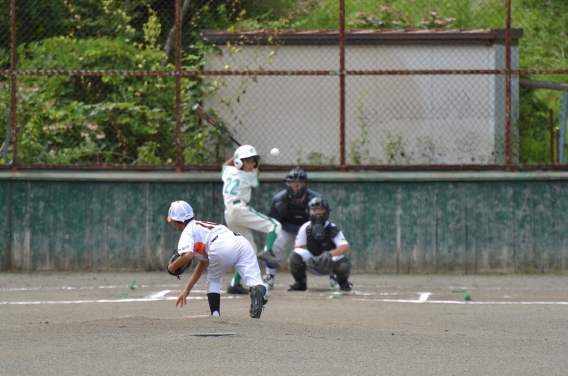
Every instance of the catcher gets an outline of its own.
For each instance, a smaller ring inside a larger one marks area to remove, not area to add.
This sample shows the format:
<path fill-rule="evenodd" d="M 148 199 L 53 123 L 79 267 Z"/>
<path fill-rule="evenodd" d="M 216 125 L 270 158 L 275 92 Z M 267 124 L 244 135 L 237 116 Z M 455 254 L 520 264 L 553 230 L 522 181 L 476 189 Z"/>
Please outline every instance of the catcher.
<path fill-rule="evenodd" d="M 171 204 L 167 219 L 178 231 L 182 232 L 178 245 L 178 249 L 174 251 L 167 268 L 168 272 L 179 279 L 181 274 L 188 269 L 193 259 L 197 259 L 197 264 L 186 286 L 177 298 L 175 306 L 187 304 L 187 297 L 205 269 L 207 269 L 206 290 L 211 316 L 220 316 L 220 295 L 223 273 L 233 267 L 242 275 L 245 282 L 249 287 L 248 293 L 251 299 L 250 314 L 251 318 L 260 318 L 263 307 L 267 302 L 266 297 L 267 290 L 263 283 L 256 255 L 250 243 L 242 236 L 229 230 L 226 226 L 211 222 L 195 220 L 193 209 L 186 201 L 176 201 Z"/>
<path fill-rule="evenodd" d="M 258 254 L 258 258 L 266 262 L 266 273 L 263 279 L 266 286 L 270 289 L 274 288 L 276 270 L 280 265 L 281 254 L 294 248 L 294 242 L 300 228 L 305 223 L 309 221 L 308 204 L 310 200 L 316 197 L 322 198 L 320 194 L 310 189 L 308 185 L 310 181 L 305 171 L 298 166 L 289 171 L 283 181 L 286 188 L 279 192 L 272 198 L 269 216 L 282 224 L 282 230 L 274 242 L 272 251 L 262 251 Z M 330 283 L 333 287 L 336 283 L 334 276 L 330 276 Z"/>
<path fill-rule="evenodd" d="M 328 221 L 330 209 L 326 200 L 315 196 L 308 204 L 309 221 L 302 225 L 295 240 L 295 248 L 291 253 L 288 259 L 288 266 L 295 281 L 296 282 L 289 286 L 288 291 L 307 291 L 307 281 L 306 270 L 316 275 L 324 275 L 335 276 L 341 291 L 351 292 L 353 286 L 348 280 L 350 273 L 350 262 L 344 255 L 349 252 L 350 248 L 341 230 L 334 224 Z"/>

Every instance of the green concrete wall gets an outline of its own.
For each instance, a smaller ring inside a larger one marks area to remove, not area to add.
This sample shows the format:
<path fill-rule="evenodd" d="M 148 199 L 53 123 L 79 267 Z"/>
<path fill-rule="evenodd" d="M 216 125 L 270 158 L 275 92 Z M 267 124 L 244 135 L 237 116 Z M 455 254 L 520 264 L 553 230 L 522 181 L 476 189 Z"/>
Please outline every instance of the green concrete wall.
<path fill-rule="evenodd" d="M 331 219 L 341 227 L 351 245 L 350 259 L 356 272 L 427 273 L 450 272 L 459 273 L 566 272 L 568 264 L 568 173 L 560 172 L 456 172 L 434 173 L 428 172 L 368 173 L 311 172 L 311 188 L 323 194 L 332 206 Z M 74 271 L 163 270 L 180 235 L 165 221 L 170 202 L 179 199 L 189 201 L 199 218 L 223 223 L 220 172 L 62 172 L 34 171 L 20 172 L 0 171 L 0 269 L 19 271 Z M 259 211 L 267 213 L 271 197 L 282 188 L 282 172 L 261 173 L 261 186 L 250 203 Z M 265 237 L 257 233 L 256 238 L 260 247 Z"/>

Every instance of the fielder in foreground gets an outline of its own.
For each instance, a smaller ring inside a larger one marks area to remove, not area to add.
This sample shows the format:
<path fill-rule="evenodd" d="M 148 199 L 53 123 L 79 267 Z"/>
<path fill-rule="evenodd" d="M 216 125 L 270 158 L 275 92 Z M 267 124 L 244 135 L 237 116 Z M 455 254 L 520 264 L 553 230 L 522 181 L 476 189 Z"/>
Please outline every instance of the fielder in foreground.
<path fill-rule="evenodd" d="M 236 149 L 234 157 L 226 161 L 222 167 L 223 193 L 225 208 L 224 214 L 227 225 L 230 229 L 243 235 L 252 245 L 256 254 L 257 249 L 254 240 L 252 230 L 260 231 L 267 234 L 265 246 L 265 250 L 271 251 L 275 240 L 281 230 L 281 224 L 276 220 L 258 212 L 248 204 L 251 199 L 252 189 L 259 187 L 259 161 L 260 157 L 253 146 L 244 145 Z M 241 276 L 237 269 L 227 291 L 231 294 L 246 294 L 247 290 L 240 285 Z"/>
<path fill-rule="evenodd" d="M 285 189 L 277 193 L 272 199 L 269 216 L 280 222 L 282 226 L 282 230 L 275 241 L 273 247 L 272 252 L 263 251 L 258 254 L 258 258 L 266 262 L 266 273 L 263 278 L 266 286 L 271 290 L 274 285 L 276 269 L 280 267 L 282 254 L 294 248 L 295 239 L 301 226 L 305 223 L 309 221 L 308 204 L 313 198 L 318 197 L 322 198 L 320 194 L 308 188 L 309 181 L 308 176 L 304 170 L 299 167 L 295 167 L 294 169 L 290 170 L 284 179 Z M 330 276 L 330 283 L 335 284 L 335 279 Z"/>
<path fill-rule="evenodd" d="M 316 275 L 327 275 L 335 277 L 341 291 L 351 292 L 353 286 L 348 280 L 350 273 L 350 262 L 344 255 L 349 252 L 350 248 L 341 230 L 334 224 L 328 221 L 330 209 L 326 199 L 315 197 L 308 203 L 309 217 L 310 221 L 301 226 L 295 241 L 295 248 L 291 253 L 288 260 L 288 266 L 296 283 L 290 285 L 288 291 L 307 291 L 307 281 L 306 270 Z"/>
<path fill-rule="evenodd" d="M 211 316 L 220 316 L 220 295 L 223 273 L 233 266 L 243 277 L 245 282 L 249 287 L 248 293 L 251 299 L 250 314 L 251 318 L 260 318 L 263 307 L 267 302 L 266 297 L 267 290 L 263 283 L 256 255 L 250 243 L 242 236 L 229 230 L 226 226 L 211 222 L 203 221 L 196 221 L 192 207 L 186 201 L 176 201 L 171 204 L 167 219 L 181 234 L 177 249 L 172 256 L 167 269 L 170 274 L 179 277 L 190 265 L 194 257 L 198 262 L 186 286 L 177 298 L 175 306 L 183 306 L 187 304 L 187 297 L 205 269 L 207 269 L 206 284 L 206 290 Z"/>

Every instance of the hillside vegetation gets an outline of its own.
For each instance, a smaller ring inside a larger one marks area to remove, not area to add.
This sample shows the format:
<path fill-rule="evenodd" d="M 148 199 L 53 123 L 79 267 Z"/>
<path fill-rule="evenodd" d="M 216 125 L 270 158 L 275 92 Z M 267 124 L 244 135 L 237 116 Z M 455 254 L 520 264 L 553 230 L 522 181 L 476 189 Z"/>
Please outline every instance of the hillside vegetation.
<path fill-rule="evenodd" d="M 175 110 L 172 105 L 176 81 L 170 77 L 129 77 L 113 76 L 67 77 L 20 76 L 18 80 L 18 154 L 20 163 L 78 164 L 91 163 L 171 165 L 175 159 Z M 173 70 L 173 52 L 171 32 L 174 21 L 173 0 L 118 1 L 114 0 L 44 0 L 32 3 L 18 0 L 18 69 L 80 69 L 99 70 L 122 69 Z M 202 29 L 236 30 L 241 29 L 337 29 L 339 25 L 339 0 L 227 0 L 195 1 L 183 0 L 188 6 L 183 18 L 183 69 L 196 70 L 203 66 L 203 57 L 210 48 L 199 41 L 198 32 Z M 413 29 L 422 28 L 504 28 L 506 17 L 505 0 L 345 0 L 345 24 L 347 28 Z M 568 3 L 564 0 L 513 0 L 512 27 L 525 30 L 520 42 L 520 67 L 530 69 L 568 69 L 566 60 L 568 17 Z M 559 126 L 562 92 L 521 88 L 519 127 L 520 163 L 549 163 L 548 110 L 555 112 L 555 125 Z M 183 164 L 216 164 L 223 156 L 224 139 L 211 129 L 203 129 L 191 111 L 191 106 L 216 90 L 197 78 L 182 78 L 182 111 L 184 118 L 182 133 Z M 10 68 L 10 10 L 7 5 L 0 10 L 0 56 L 0 69 Z M 0 129 L 5 133 L 9 115 L 9 93 L 7 76 L 0 76 Z M 567 75 L 550 74 L 526 77 L 542 81 L 567 82 Z M 0 163 L 9 163 L 9 148 L 3 146 Z M 206 144 L 215 153 L 204 152 Z"/>

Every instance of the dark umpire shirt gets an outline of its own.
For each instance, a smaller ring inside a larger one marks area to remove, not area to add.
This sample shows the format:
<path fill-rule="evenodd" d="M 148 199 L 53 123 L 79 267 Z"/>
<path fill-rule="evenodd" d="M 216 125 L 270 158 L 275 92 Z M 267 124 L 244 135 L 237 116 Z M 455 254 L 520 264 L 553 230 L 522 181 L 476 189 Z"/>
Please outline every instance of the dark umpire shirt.
<path fill-rule="evenodd" d="M 283 230 L 291 233 L 296 234 L 301 226 L 310 219 L 307 211 L 307 207 L 310 200 L 315 197 L 323 198 L 320 194 L 307 188 L 307 191 L 303 201 L 299 203 L 296 203 L 292 200 L 288 198 L 288 194 L 286 190 L 282 190 L 273 197 L 270 210 L 269 216 L 279 221 L 282 225 Z"/>

